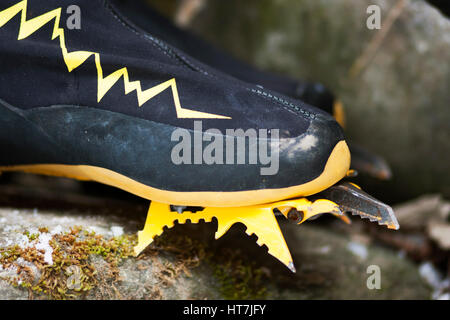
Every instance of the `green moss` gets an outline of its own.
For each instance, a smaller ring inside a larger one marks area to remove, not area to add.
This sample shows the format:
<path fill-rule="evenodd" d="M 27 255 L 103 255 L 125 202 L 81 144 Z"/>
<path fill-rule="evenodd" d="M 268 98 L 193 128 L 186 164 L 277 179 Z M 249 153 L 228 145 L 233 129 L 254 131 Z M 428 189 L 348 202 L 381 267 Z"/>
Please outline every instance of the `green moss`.
<path fill-rule="evenodd" d="M 39 234 L 37 233 L 32 234 L 28 231 L 23 232 L 23 233 L 26 237 L 27 235 L 27 237 L 29 240 L 31 242 L 35 240 L 39 237 Z"/>
<path fill-rule="evenodd" d="M 17 268 L 17 276 L 6 280 L 16 287 L 21 287 L 30 290 L 30 296 L 44 294 L 53 299 L 69 299 L 85 294 L 94 288 L 97 284 L 95 267 L 89 261 L 91 255 L 98 255 L 108 262 L 112 271 L 110 275 L 117 275 L 116 268 L 121 261 L 133 255 L 133 248 L 136 242 L 136 237 L 127 235 L 113 238 L 108 240 L 94 233 L 82 232 L 82 228 L 76 227 L 63 234 L 53 236 L 49 244 L 53 249 L 53 265 L 47 265 L 43 259 L 42 253 L 32 246 L 28 248 L 22 248 L 18 246 L 13 246 L 0 249 L 0 263 L 4 268 L 13 267 Z M 32 270 L 17 263 L 19 257 L 35 265 L 42 273 L 36 283 Z M 38 239 L 39 234 L 31 234 L 27 231 L 23 233 L 33 242 Z M 45 227 L 39 231 L 49 231 Z"/>
<path fill-rule="evenodd" d="M 153 258 L 160 255 L 170 254 L 166 263 L 160 267 L 160 271 L 154 275 L 160 282 L 161 287 L 172 285 L 175 279 L 181 276 L 192 277 L 192 270 L 203 264 L 212 270 L 222 296 L 227 299 L 260 299 L 265 297 L 265 289 L 263 283 L 263 272 L 247 259 L 243 258 L 238 250 L 231 248 L 217 250 L 206 244 L 183 234 L 173 231 L 166 232 L 155 240 L 137 259 L 133 257 L 134 253 L 133 249 L 137 241 L 137 237 L 128 235 L 106 239 L 102 236 L 95 233 L 84 230 L 80 227 L 74 227 L 69 232 L 54 235 L 49 243 L 53 250 L 52 256 L 53 264 L 49 265 L 44 261 L 43 254 L 32 245 L 28 248 L 22 248 L 18 246 L 12 246 L 5 248 L 0 248 L 0 264 L 5 268 L 14 267 L 18 274 L 6 280 L 14 286 L 28 290 L 30 298 L 43 295 L 51 299 L 70 299 L 83 298 L 94 289 L 120 281 L 119 274 L 119 264 L 127 259 L 142 260 L 150 258 L 157 263 Z M 98 271 L 92 261 L 93 256 L 97 256 L 107 262 L 108 269 L 106 275 L 102 274 L 102 278 L 98 278 Z M 20 258 L 31 263 L 39 269 L 40 275 L 38 280 L 30 267 L 25 267 L 16 260 Z M 24 232 L 31 244 L 39 242 L 39 234 L 32 234 Z M 48 232 L 48 228 L 40 228 L 39 232 Z"/>

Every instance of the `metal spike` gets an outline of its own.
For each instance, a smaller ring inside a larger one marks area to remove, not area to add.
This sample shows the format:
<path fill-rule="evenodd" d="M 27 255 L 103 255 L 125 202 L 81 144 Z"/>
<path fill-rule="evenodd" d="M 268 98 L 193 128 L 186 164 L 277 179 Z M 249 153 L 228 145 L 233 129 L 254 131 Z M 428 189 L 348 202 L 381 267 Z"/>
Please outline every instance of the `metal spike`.
<path fill-rule="evenodd" d="M 399 228 L 399 224 L 391 207 L 374 198 L 363 191 L 357 186 L 351 183 L 341 183 L 343 184 L 336 185 L 324 191 L 317 196 L 319 197 L 323 197 L 337 203 L 343 212 L 349 212 L 353 215 L 357 215 L 364 219 L 368 219 L 373 222 L 378 222 L 379 225 L 386 225 L 388 228 L 398 230 Z"/>

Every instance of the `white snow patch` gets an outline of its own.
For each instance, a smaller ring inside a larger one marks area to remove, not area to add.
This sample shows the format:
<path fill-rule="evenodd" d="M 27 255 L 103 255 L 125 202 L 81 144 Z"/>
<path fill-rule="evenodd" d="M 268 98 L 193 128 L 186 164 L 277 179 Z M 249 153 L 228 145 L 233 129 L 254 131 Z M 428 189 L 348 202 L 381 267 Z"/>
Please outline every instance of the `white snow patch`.
<path fill-rule="evenodd" d="M 30 243 L 28 237 L 25 235 L 19 235 L 17 240 L 17 244 L 20 248 L 24 249 L 29 247 L 30 245 Z"/>
<path fill-rule="evenodd" d="M 112 226 L 111 228 L 111 232 L 113 237 L 119 237 L 123 235 L 124 233 L 123 227 L 117 226 Z"/>
<path fill-rule="evenodd" d="M 19 257 L 16 261 L 19 265 L 24 266 L 26 263 L 26 261 L 21 257 Z"/>
<path fill-rule="evenodd" d="M 11 239 L 7 238 L 5 239 L 1 239 L 4 241 L 0 241 L 1 247 L 8 247 L 13 244 L 13 241 Z"/>
<path fill-rule="evenodd" d="M 109 233 L 109 229 L 108 231 L 107 229 L 95 226 L 89 226 L 87 229 L 88 231 L 93 232 L 100 235 L 107 235 Z"/>
<path fill-rule="evenodd" d="M 63 227 L 62 229 L 61 225 L 56 226 L 55 229 L 54 227 L 50 233 L 52 235 L 60 234 L 63 233 Z"/>
<path fill-rule="evenodd" d="M 42 233 L 39 238 L 39 242 L 37 243 L 36 248 L 38 250 L 44 250 L 44 260 L 47 264 L 52 265 L 53 265 L 53 261 L 52 257 L 53 249 L 48 242 L 52 239 L 52 235 L 48 233 Z"/>
<path fill-rule="evenodd" d="M 65 216 L 63 217 L 53 217 L 52 220 L 53 223 L 67 224 L 67 225 L 75 223 L 77 221 L 74 218 Z"/>
<path fill-rule="evenodd" d="M 18 229 L 18 226 L 16 225 L 8 225 L 4 228 L 4 232 L 8 232 Z"/>
<path fill-rule="evenodd" d="M 86 229 L 88 229 L 88 231 L 97 233 L 101 230 L 97 227 L 95 226 L 90 226 Z"/>
<path fill-rule="evenodd" d="M 30 227 L 28 230 L 29 234 L 31 235 L 38 234 L 40 233 L 38 229 L 34 227 Z"/>
<path fill-rule="evenodd" d="M 356 256 L 363 260 L 366 260 L 368 255 L 368 251 L 366 246 L 360 243 L 354 242 L 349 242 L 347 246 L 347 249 Z"/>

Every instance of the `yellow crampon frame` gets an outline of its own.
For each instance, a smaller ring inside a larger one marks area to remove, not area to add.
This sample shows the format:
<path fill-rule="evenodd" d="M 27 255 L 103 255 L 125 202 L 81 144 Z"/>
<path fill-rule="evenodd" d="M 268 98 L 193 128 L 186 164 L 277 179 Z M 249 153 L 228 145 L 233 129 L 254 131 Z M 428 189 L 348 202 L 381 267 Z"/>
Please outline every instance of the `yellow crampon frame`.
<path fill-rule="evenodd" d="M 134 249 L 137 256 L 149 245 L 153 242 L 154 238 L 162 233 L 165 227 L 171 228 L 177 220 L 180 224 L 185 224 L 188 220 L 192 223 L 197 223 L 203 220 L 206 222 L 211 222 L 213 218 L 217 218 L 218 228 L 215 235 L 216 240 L 221 237 L 236 223 L 242 223 L 247 227 L 246 232 L 249 235 L 255 234 L 258 238 L 257 243 L 259 246 L 266 245 L 270 254 L 279 260 L 288 267 L 291 271 L 296 272 L 291 255 L 280 229 L 275 216 L 274 211 L 276 209 L 287 218 L 291 210 L 294 209 L 301 213 L 298 222 L 300 224 L 313 217 L 325 213 L 330 213 L 340 218 L 349 223 L 348 217 L 340 210 L 338 205 L 331 201 L 322 199 L 312 202 L 305 198 L 296 199 L 276 202 L 269 204 L 252 206 L 219 208 L 208 207 L 196 212 L 186 211 L 179 213 L 172 210 L 170 205 L 156 202 L 152 202 L 149 209 L 144 229 L 138 233 L 138 244 Z"/>

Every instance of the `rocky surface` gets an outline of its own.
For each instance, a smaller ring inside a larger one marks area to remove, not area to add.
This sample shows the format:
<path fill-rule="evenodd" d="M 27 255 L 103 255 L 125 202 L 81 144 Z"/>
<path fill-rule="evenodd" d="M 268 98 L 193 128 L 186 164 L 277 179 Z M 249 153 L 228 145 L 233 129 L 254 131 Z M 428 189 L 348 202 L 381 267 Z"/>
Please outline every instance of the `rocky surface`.
<path fill-rule="evenodd" d="M 187 268 L 191 263 L 188 258 L 177 258 L 178 253 L 170 248 L 160 251 L 157 245 L 137 259 L 124 255 L 117 267 L 109 261 L 110 256 L 116 256 L 115 252 L 107 250 L 111 247 L 107 244 L 102 245 L 104 251 L 91 243 L 93 232 L 97 236 L 106 239 L 120 239 L 120 246 L 124 251 L 131 250 L 134 238 L 132 230 L 136 231 L 134 222 L 112 215 L 97 215 L 91 212 L 75 213 L 53 211 L 19 210 L 2 208 L 0 212 L 0 250 L 2 250 L 0 276 L 0 299 L 56 298 L 117 299 L 191 299 L 220 298 L 217 281 L 212 281 L 211 271 L 201 266 L 196 267 L 192 274 Z M 69 244 L 60 240 L 54 243 L 47 239 L 68 234 L 77 227 L 82 231 L 75 237 L 77 242 Z M 53 272 L 52 276 L 44 279 L 45 270 L 60 266 L 56 249 L 60 244 L 67 259 L 64 266 Z M 73 248 L 84 246 L 87 239 L 87 248 L 82 250 L 89 256 L 86 260 L 75 255 Z M 82 286 L 87 285 L 93 287 L 82 294 L 77 291 L 77 278 L 81 279 L 85 274 L 89 279 L 80 280 Z M 19 252 L 10 265 L 5 262 L 5 256 L 12 250 Z M 55 281 L 56 287 L 41 285 L 43 279 L 49 282 Z M 95 270 L 95 276 L 91 277 L 86 268 L 87 264 Z M 36 251 L 36 258 L 31 254 L 32 260 L 28 261 L 29 252 L 22 249 Z M 26 266 L 31 269 L 31 273 L 24 274 Z M 71 291 L 71 278 L 75 281 L 74 287 Z M 122 242 L 123 239 L 130 239 L 130 243 Z M 48 292 L 40 292 L 40 288 Z M 45 261 L 39 261 L 40 256 Z M 14 246 L 20 247 L 14 250 Z"/>
<path fill-rule="evenodd" d="M 313 0 L 243 0 L 216 1 L 205 1 L 206 7 L 193 21 L 193 30 L 237 56 L 262 68 L 308 80 L 320 81 L 333 90 L 343 102 L 347 113 L 347 133 L 350 139 L 384 156 L 393 168 L 394 180 L 389 183 L 374 183 L 364 179 L 362 184 L 372 192 L 385 200 L 405 200 L 426 193 L 438 192 L 448 197 L 450 193 L 450 164 L 449 160 L 450 150 L 450 90 L 450 20 L 424 1 L 352 0 L 321 1 Z M 366 27 L 367 7 L 372 3 L 381 7 L 382 30 L 370 30 Z"/>
<path fill-rule="evenodd" d="M 396 252 L 341 231 L 348 227 L 337 221 L 324 224 L 314 220 L 299 227 L 283 220 L 281 226 L 294 258 L 298 273 L 293 274 L 268 254 L 265 248 L 257 247 L 255 238 L 246 236 L 243 226 L 237 225 L 219 241 L 214 240 L 215 223 L 194 225 L 178 225 L 167 231 L 138 258 L 132 257 L 132 248 L 136 240 L 135 233 L 144 226 L 145 208 L 140 204 L 110 200 L 114 206 L 96 206 L 106 200 L 83 195 L 85 203 L 90 203 L 89 207 L 75 206 L 67 201 L 72 210 L 49 208 L 49 199 L 45 200 L 46 208 L 28 209 L 8 208 L 4 203 L 0 209 L 0 288 L 0 299 L 225 299 L 229 298 L 318 299 L 425 299 L 431 298 L 431 290 L 420 277 L 417 266 Z M 367 279 L 371 274 L 367 272 L 370 265 L 378 265 L 381 273 L 381 290 L 368 290 Z"/>

